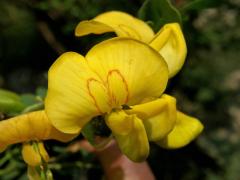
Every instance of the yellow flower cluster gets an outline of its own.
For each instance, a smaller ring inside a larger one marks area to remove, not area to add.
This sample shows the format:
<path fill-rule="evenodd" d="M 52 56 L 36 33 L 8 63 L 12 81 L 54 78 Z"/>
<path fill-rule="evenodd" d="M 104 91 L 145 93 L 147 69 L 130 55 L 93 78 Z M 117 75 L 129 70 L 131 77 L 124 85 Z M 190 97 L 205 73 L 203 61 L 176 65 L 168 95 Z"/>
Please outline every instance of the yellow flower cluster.
<path fill-rule="evenodd" d="M 26 163 L 30 165 L 35 164 L 41 164 L 41 158 L 37 157 L 38 161 L 34 160 L 32 162 L 27 159 L 31 158 L 35 159 L 32 144 L 32 142 L 36 142 L 36 143 L 40 148 L 40 152 L 44 152 L 44 146 L 39 141 L 52 139 L 57 140 L 62 142 L 66 142 L 72 140 L 77 134 L 65 134 L 53 127 L 51 123 L 47 117 L 45 111 L 36 111 L 33 112 L 17 116 L 6 120 L 0 121 L 0 130 L 1 134 L 0 139 L 0 152 L 4 151 L 7 147 L 7 146 L 18 143 L 24 143 L 22 151 L 23 157 Z M 47 160 L 49 158 L 44 158 L 42 159 Z M 47 153 L 42 153 L 45 154 Z"/>
<path fill-rule="evenodd" d="M 50 68 L 48 76 L 48 90 L 45 102 L 45 111 L 40 111 L 15 117 L 11 119 L 0 122 L 0 130 L 5 133 L 0 137 L 0 150 L 4 150 L 8 145 L 16 143 L 52 139 L 63 141 L 67 141 L 73 139 L 84 127 L 91 119 L 97 116 L 104 117 L 106 124 L 111 130 L 122 152 L 130 159 L 137 162 L 145 160 L 149 153 L 149 141 L 152 141 L 165 148 L 178 148 L 187 144 L 200 134 L 204 126 L 196 119 L 179 112 L 176 107 L 176 99 L 170 95 L 164 94 L 169 78 L 173 77 L 181 68 L 184 63 L 187 51 L 185 40 L 180 26 L 176 23 L 165 24 L 156 35 L 146 23 L 123 12 L 112 11 L 100 15 L 91 20 L 83 21 L 78 24 L 75 30 L 75 36 L 81 36 L 93 33 L 98 34 L 109 32 L 115 32 L 118 37 L 113 38 L 102 42 L 96 45 L 87 53 L 85 57 L 75 52 L 67 52 L 60 56 Z M 25 152 L 32 152 L 32 149 L 25 145 L 23 151 L 23 157 Z M 46 162 L 48 157 L 44 151 L 40 155 L 45 157 Z M 24 158 L 26 162 L 36 164 Z M 125 106 L 130 108 L 123 108 Z"/>
<path fill-rule="evenodd" d="M 175 23 L 166 24 L 156 35 L 153 31 L 146 23 L 127 14 L 122 12 L 112 11 L 100 15 L 91 20 L 83 21 L 78 24 L 75 30 L 75 36 L 82 36 L 92 33 L 99 34 L 109 32 L 115 32 L 118 37 L 104 41 L 96 45 L 89 51 L 85 57 L 79 54 L 72 52 L 66 53 L 59 57 L 49 70 L 49 77 L 48 92 L 45 104 L 47 114 L 54 126 L 59 130 L 66 133 L 79 133 L 86 123 L 96 116 L 103 116 L 108 126 L 111 130 L 122 152 L 133 161 L 142 161 L 148 156 L 149 150 L 149 141 L 153 141 L 165 148 L 176 148 L 181 147 L 187 144 L 192 140 L 202 131 L 203 127 L 201 123 L 196 119 L 177 111 L 175 98 L 163 93 L 166 87 L 169 78 L 173 77 L 181 68 L 184 63 L 187 51 L 185 40 L 179 24 Z M 122 107 L 126 105 L 131 109 L 126 110 Z"/>

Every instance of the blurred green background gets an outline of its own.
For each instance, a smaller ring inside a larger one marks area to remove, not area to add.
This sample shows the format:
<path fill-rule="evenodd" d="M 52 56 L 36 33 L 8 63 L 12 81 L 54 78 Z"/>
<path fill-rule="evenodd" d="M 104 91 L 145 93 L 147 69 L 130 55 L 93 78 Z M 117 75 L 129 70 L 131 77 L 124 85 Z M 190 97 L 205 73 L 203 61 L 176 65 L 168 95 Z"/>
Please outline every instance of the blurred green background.
<path fill-rule="evenodd" d="M 103 12 L 111 10 L 120 10 L 139 17 L 148 22 L 157 31 L 165 22 L 180 21 L 178 11 L 182 15 L 181 21 L 188 48 L 188 56 L 184 67 L 177 76 L 170 80 L 167 92 L 177 98 L 179 109 L 198 118 L 203 122 L 205 129 L 201 136 L 191 144 L 179 150 L 165 150 L 153 144 L 151 146 L 151 151 L 148 161 L 157 179 L 162 180 L 240 180 L 240 65 L 239 61 L 240 53 L 240 0 L 176 0 L 171 2 L 176 8 L 165 6 L 164 0 L 151 0 L 147 1 L 139 0 L 48 0 L 0 0 L 0 87 L 19 93 L 25 104 L 30 106 L 38 103 L 38 97 L 44 97 L 47 86 L 47 70 L 60 54 L 66 51 L 75 51 L 84 54 L 96 43 L 112 35 L 103 35 L 99 36 L 93 35 L 81 38 L 74 37 L 74 28 L 80 20 L 90 19 Z M 101 167 L 94 155 L 81 150 L 75 153 L 70 153 L 65 149 L 66 145 L 50 141 L 46 143 L 50 156 L 57 158 L 50 166 L 56 179 L 101 179 L 103 175 Z M 0 179 L 26 179 L 26 167 L 21 159 L 19 145 L 10 147 L 8 151 L 0 154 Z M 0 115 L 2 119 L 12 116 L 5 113 Z"/>

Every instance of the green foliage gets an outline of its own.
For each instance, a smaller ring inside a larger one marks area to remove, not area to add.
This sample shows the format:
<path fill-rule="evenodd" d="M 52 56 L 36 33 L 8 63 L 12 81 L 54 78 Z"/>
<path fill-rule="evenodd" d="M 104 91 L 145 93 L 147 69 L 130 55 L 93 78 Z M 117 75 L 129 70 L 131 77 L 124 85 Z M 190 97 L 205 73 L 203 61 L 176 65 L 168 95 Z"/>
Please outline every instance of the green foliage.
<path fill-rule="evenodd" d="M 181 9 L 182 12 L 191 11 L 196 11 L 201 10 L 207 8 L 215 7 L 222 3 L 224 1 L 220 0 L 216 1 L 217 0 L 188 0 L 188 1 Z"/>
<path fill-rule="evenodd" d="M 0 162 L 1 169 L 0 170 L 0 176 L 2 180 L 10 180 L 19 178 L 20 179 L 26 179 L 25 173 L 26 169 L 25 165 L 20 158 L 21 157 L 21 153 L 19 148 L 14 147 L 10 149 L 9 149 L 2 155 L 0 154 L 1 161 Z"/>
<path fill-rule="evenodd" d="M 95 140 L 95 132 L 94 134 L 95 129 L 93 125 L 92 126 L 92 122 L 91 124 L 90 122 L 86 124 L 82 131 L 82 135 L 92 144 L 94 145 L 95 143 L 94 138 Z"/>
<path fill-rule="evenodd" d="M 96 148 L 100 148 L 104 147 L 105 144 L 108 143 L 111 138 L 111 131 L 107 126 L 102 116 L 98 116 L 94 118 L 89 122 L 88 122 L 82 130 L 81 132 L 84 137 Z"/>
<path fill-rule="evenodd" d="M 21 98 L 16 93 L 9 91 L 1 89 L 0 90 L 0 111 L 1 113 L 12 114 L 16 114 L 20 112 L 24 109 L 25 106 L 24 105 L 22 101 L 21 103 Z"/>
<path fill-rule="evenodd" d="M 167 23 L 175 22 L 182 23 L 182 20 L 181 15 L 177 9 L 173 6 L 169 0 L 145 0 L 142 6 L 139 10 L 138 13 L 138 17 L 146 21 L 150 21 L 153 27 L 156 31 L 160 29 L 160 27 Z"/>
<path fill-rule="evenodd" d="M 46 95 L 46 89 L 44 88 L 38 88 L 36 92 L 36 95 L 32 94 L 25 94 L 19 95 L 13 92 L 7 90 L 1 89 L 0 90 L 0 112 L 9 116 L 12 116 L 32 111 L 44 109 L 43 100 Z"/>

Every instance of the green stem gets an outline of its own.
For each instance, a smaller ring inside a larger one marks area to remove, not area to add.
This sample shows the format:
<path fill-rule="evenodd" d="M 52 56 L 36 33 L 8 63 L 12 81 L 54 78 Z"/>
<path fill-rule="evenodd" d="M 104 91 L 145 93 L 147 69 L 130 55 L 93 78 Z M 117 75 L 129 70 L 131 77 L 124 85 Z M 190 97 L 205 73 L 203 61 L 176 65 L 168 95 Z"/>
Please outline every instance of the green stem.
<path fill-rule="evenodd" d="M 41 103 L 34 104 L 25 108 L 22 112 L 22 114 L 29 112 L 35 111 L 38 110 L 44 109 L 44 105 L 43 102 L 39 102 Z"/>

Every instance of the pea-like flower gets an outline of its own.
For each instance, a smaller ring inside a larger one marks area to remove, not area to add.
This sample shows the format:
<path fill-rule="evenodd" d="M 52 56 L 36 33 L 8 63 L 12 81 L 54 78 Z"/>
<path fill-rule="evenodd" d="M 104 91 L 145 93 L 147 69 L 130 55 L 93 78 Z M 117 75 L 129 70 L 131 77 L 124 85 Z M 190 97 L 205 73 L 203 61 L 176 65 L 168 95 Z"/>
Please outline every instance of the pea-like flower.
<path fill-rule="evenodd" d="M 187 53 L 187 49 L 184 37 L 179 24 L 177 23 L 170 23 L 165 25 L 160 29 L 158 33 L 154 34 L 153 30 L 143 21 L 132 16 L 126 13 L 118 11 L 111 11 L 99 15 L 91 20 L 85 20 L 80 22 L 77 26 L 75 30 L 75 35 L 79 37 L 92 33 L 96 34 L 100 34 L 108 32 L 114 32 L 120 37 L 128 37 L 136 39 L 141 41 L 147 43 L 161 54 L 168 66 L 169 72 L 169 77 L 172 77 L 180 70 L 184 63 Z"/>
<path fill-rule="evenodd" d="M 13 144 L 22 143 L 23 145 L 22 151 L 22 155 L 24 160 L 29 166 L 33 167 L 41 165 L 42 161 L 47 162 L 49 158 L 47 153 L 42 142 L 42 141 L 52 139 L 57 140 L 62 142 L 66 142 L 71 140 L 77 135 L 73 134 L 65 134 L 53 127 L 46 115 L 45 111 L 37 111 L 17 116 L 6 120 L 0 121 L 0 130 L 1 134 L 0 139 L 0 152 L 4 151 L 8 146 Z"/>
<path fill-rule="evenodd" d="M 75 52 L 67 52 L 60 56 L 50 68 L 48 76 L 48 91 L 45 103 L 45 108 L 47 115 L 54 127 L 65 133 L 79 133 L 90 120 L 97 116 L 103 116 L 108 126 L 111 130 L 122 152 L 134 161 L 142 161 L 148 156 L 149 150 L 149 140 L 167 148 L 173 148 L 180 147 L 187 144 L 201 132 L 203 127 L 201 123 L 197 120 L 176 111 L 176 101 L 173 97 L 163 94 L 167 84 L 169 76 L 168 67 L 162 56 L 154 49 L 145 43 L 131 38 L 120 37 L 104 41 L 96 45 L 87 53 L 85 57 Z"/>

